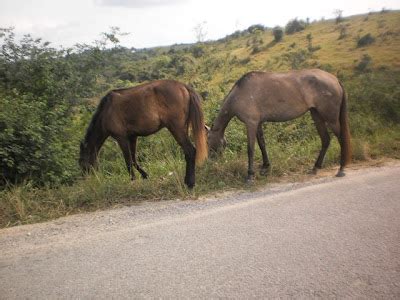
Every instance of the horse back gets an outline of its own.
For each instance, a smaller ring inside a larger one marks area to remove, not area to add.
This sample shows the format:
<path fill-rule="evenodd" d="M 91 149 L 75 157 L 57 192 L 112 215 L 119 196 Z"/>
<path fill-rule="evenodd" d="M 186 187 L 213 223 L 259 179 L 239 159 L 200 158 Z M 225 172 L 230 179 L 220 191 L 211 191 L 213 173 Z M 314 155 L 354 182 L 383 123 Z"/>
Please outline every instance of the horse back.
<path fill-rule="evenodd" d="M 160 80 L 126 89 L 114 90 L 111 93 L 111 100 L 105 112 L 105 125 L 112 135 L 135 135 L 144 136 L 152 134 L 171 123 L 171 120 L 176 120 L 187 119 L 188 111 L 188 93 L 184 85 L 178 82 L 170 80 Z"/>
<path fill-rule="evenodd" d="M 293 71 L 285 73 L 251 72 L 245 75 L 238 80 L 225 101 L 225 109 L 230 110 L 242 120 L 250 119 L 262 121 L 271 121 L 275 122 L 291 120 L 300 116 L 312 108 L 318 108 L 325 111 L 338 108 L 337 103 L 341 101 L 341 88 L 335 76 L 321 70 L 315 69 L 309 70 Z"/>

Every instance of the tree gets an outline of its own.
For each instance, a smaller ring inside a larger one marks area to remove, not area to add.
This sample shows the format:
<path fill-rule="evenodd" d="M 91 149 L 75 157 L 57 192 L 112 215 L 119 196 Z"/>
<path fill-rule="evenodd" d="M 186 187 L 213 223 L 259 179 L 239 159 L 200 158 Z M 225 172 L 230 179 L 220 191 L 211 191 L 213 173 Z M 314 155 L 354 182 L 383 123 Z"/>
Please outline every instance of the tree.
<path fill-rule="evenodd" d="M 115 26 L 111 26 L 110 28 L 110 32 L 105 32 L 101 33 L 101 39 L 95 41 L 96 45 L 97 46 L 101 49 L 103 49 L 107 48 L 108 43 L 111 43 L 113 46 L 113 48 L 117 48 L 119 45 L 120 41 L 120 37 L 129 35 L 130 33 L 125 32 L 121 32 L 120 27 Z"/>
<path fill-rule="evenodd" d="M 337 24 L 343 21 L 344 20 L 342 14 L 343 14 L 343 10 L 337 9 L 336 10 L 335 9 L 333 13 L 335 16 L 335 20 L 336 24 Z"/>
<path fill-rule="evenodd" d="M 193 30 L 194 30 L 197 42 L 202 42 L 204 41 L 207 34 L 205 27 L 207 23 L 208 22 L 204 21 L 200 23 L 199 23 L 195 26 Z"/>

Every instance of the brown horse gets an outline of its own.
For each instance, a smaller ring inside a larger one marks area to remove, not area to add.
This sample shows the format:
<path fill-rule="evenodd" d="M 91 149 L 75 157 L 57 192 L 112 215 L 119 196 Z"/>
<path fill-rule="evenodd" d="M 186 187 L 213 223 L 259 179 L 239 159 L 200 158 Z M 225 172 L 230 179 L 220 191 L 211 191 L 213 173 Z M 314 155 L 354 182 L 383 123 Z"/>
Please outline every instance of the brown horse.
<path fill-rule="evenodd" d="M 147 174 L 139 165 L 136 160 L 136 145 L 138 136 L 147 136 L 155 133 L 165 127 L 169 130 L 184 152 L 186 163 L 186 174 L 184 182 L 191 189 L 195 183 L 195 163 L 202 163 L 208 155 L 205 125 L 199 96 L 192 88 L 179 82 L 170 80 L 160 80 L 130 88 L 114 90 L 108 93 L 100 102 L 90 122 L 84 139 L 81 143 L 79 164 L 83 170 L 87 171 L 96 165 L 98 152 L 109 135 L 116 140 L 122 150 L 125 161 L 132 180 L 136 177 L 132 165 L 137 169 L 143 178 L 148 178 Z M 188 134 L 190 124 L 192 128 L 196 149 L 191 143 Z"/>
<path fill-rule="evenodd" d="M 247 130 L 248 160 L 248 181 L 252 180 L 254 176 L 253 162 L 254 158 L 254 148 L 256 138 L 262 153 L 263 163 L 260 173 L 265 174 L 270 165 L 266 149 L 262 126 L 263 122 L 281 122 L 294 119 L 310 111 L 316 127 L 322 142 L 322 146 L 313 170 L 315 172 L 322 167 L 323 160 L 330 142 L 329 127 L 338 138 L 341 149 L 340 169 L 336 176 L 344 176 L 344 167 L 351 161 L 350 135 L 347 116 L 347 97 L 343 87 L 336 77 L 322 70 L 314 69 L 280 73 L 250 72 L 237 81 L 223 103 L 220 111 L 209 133 L 208 138 L 209 147 L 211 151 L 216 151 L 225 144 L 224 133 L 231 118 L 235 116 L 245 123 Z"/>

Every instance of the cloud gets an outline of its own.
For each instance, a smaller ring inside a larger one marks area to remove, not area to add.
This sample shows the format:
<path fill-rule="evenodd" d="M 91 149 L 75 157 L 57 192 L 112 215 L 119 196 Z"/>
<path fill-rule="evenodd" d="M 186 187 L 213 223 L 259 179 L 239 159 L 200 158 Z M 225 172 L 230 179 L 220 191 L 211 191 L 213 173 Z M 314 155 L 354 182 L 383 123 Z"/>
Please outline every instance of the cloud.
<path fill-rule="evenodd" d="M 117 6 L 121 7 L 138 8 L 151 7 L 158 6 L 173 5 L 181 3 L 187 2 L 187 0 L 94 0 L 95 4 L 101 6 Z"/>

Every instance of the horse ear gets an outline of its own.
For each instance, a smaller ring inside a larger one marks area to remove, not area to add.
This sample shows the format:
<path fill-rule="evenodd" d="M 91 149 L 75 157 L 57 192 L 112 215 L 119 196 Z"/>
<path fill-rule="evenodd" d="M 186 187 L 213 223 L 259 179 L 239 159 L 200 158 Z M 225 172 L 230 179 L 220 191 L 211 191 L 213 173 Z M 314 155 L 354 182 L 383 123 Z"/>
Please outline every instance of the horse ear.
<path fill-rule="evenodd" d="M 210 131 L 210 127 L 206 125 L 204 125 L 205 128 L 207 133 Z"/>

